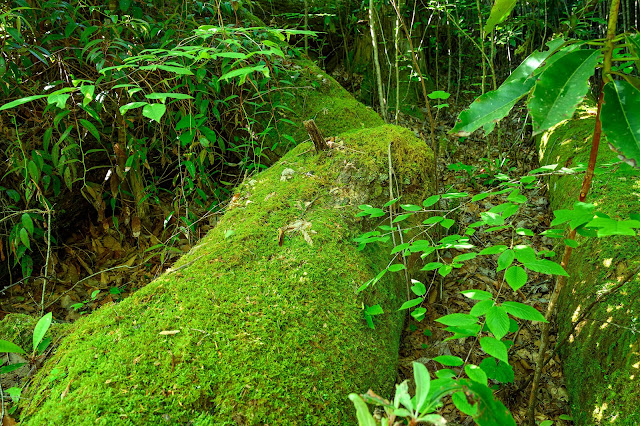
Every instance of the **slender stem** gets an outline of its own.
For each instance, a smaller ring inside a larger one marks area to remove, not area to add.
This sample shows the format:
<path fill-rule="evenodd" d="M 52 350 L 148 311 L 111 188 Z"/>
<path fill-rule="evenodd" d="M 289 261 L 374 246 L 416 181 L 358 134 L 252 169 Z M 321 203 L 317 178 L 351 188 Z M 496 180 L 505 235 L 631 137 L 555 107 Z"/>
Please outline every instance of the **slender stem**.
<path fill-rule="evenodd" d="M 381 113 L 382 117 L 385 122 L 388 122 L 387 115 L 387 109 L 385 103 L 384 90 L 383 90 L 381 73 L 379 59 L 377 39 L 375 29 L 374 12 L 373 14 L 374 6 L 374 0 L 369 0 L 369 20 L 370 30 L 372 41 L 373 52 L 374 60 L 374 64 L 376 72 L 377 83 L 378 91 L 378 95 Z"/>
<path fill-rule="evenodd" d="M 610 76 L 615 35 L 620 0 L 612 0 L 609 15 L 609 19 L 605 44 L 603 51 L 604 56 L 603 83 L 601 87 L 598 101 L 597 112 L 588 167 L 584 177 L 579 197 L 579 201 L 583 202 L 586 198 L 590 189 L 595 168 L 601 135 L 601 128 L 600 113 L 603 100 L 603 87 L 610 80 Z M 548 345 L 549 323 L 543 323 L 542 334 L 540 346 L 536 362 L 536 367 L 527 412 L 527 425 L 535 426 L 535 407 L 539 382 L 544 364 L 544 357 Z M 566 282 L 566 276 L 560 276 L 557 281 L 549 303 L 545 317 L 548 322 L 552 319 L 559 296 Z M 570 259 L 572 248 L 566 245 L 561 267 L 566 268 Z M 568 239 L 575 239 L 576 229 L 571 229 Z"/>
<path fill-rule="evenodd" d="M 419 80 L 421 84 L 421 87 L 426 106 L 426 115 L 427 115 L 430 127 L 430 136 L 434 157 L 434 172 L 435 192 L 439 195 L 439 188 L 437 164 L 439 145 L 435 137 L 435 121 L 432 113 L 424 79 L 424 76 L 421 71 L 413 45 L 411 37 L 397 4 L 395 0 L 390 0 L 407 39 L 410 49 L 413 63 L 419 76 Z"/>

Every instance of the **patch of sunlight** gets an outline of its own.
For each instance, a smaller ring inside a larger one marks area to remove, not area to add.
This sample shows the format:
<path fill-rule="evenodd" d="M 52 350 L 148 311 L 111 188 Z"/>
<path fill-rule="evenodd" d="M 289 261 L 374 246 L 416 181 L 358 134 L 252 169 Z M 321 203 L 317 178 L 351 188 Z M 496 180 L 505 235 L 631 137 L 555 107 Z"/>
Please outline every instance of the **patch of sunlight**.
<path fill-rule="evenodd" d="M 608 405 L 605 401 L 601 406 L 596 406 L 593 411 L 592 415 L 593 417 L 598 423 L 601 422 L 604 416 L 604 412 L 608 409 Z"/>
<path fill-rule="evenodd" d="M 618 418 L 618 414 L 614 414 L 616 415 L 612 415 L 610 418 L 610 423 L 614 423 L 617 418 Z"/>
<path fill-rule="evenodd" d="M 603 265 L 608 268 L 609 266 L 610 268 L 613 258 L 608 258 L 603 261 Z"/>
<path fill-rule="evenodd" d="M 609 305 L 606 310 L 607 312 L 608 313 L 612 312 L 614 308 L 613 306 Z"/>
<path fill-rule="evenodd" d="M 634 368 L 639 369 L 640 367 L 640 361 L 632 365 Z"/>
<path fill-rule="evenodd" d="M 604 329 L 613 321 L 613 317 L 611 315 L 607 320 L 607 321 L 603 323 L 600 327 L 600 329 Z"/>
<path fill-rule="evenodd" d="M 580 312 L 581 312 L 581 305 L 578 305 L 574 312 L 572 316 L 572 321 L 575 322 L 578 320 Z"/>

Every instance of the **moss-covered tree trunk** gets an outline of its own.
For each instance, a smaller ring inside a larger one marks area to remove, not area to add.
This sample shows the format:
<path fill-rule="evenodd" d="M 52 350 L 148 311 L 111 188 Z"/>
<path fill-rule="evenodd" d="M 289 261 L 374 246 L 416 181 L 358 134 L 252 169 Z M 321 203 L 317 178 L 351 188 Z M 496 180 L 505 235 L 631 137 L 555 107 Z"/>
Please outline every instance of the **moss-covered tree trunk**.
<path fill-rule="evenodd" d="M 573 417 L 577 425 L 613 424 L 620 425 L 640 425 L 640 405 L 636 402 L 640 389 L 637 378 L 640 373 L 640 345 L 636 329 L 640 312 L 640 279 L 636 277 L 624 285 L 621 291 L 597 304 L 587 315 L 588 320 L 580 323 L 569 337 L 561 352 Z M 616 284 L 637 267 L 640 257 L 640 245 L 635 237 L 579 238 L 580 246 L 573 252 L 568 269 L 571 276 L 559 303 L 557 322 L 559 326 L 558 340 L 564 339 L 572 329 L 572 325 L 602 292 Z M 596 209 L 615 218 L 629 219 L 631 213 L 638 213 L 640 180 L 638 172 L 625 165 L 619 165 L 596 174 L 587 201 L 596 205 Z M 593 114 L 583 113 L 579 118 L 570 121 L 543 136 L 540 147 L 542 164 L 558 164 L 569 167 L 588 162 L 592 131 L 595 120 Z M 552 209 L 569 209 L 576 202 L 582 179 L 582 174 L 550 179 L 550 200 Z M 616 162 L 615 156 L 605 144 L 601 144 L 599 165 Z"/>
<path fill-rule="evenodd" d="M 398 345 L 404 316 L 397 312 L 407 288 L 398 275 L 389 274 L 364 295 L 355 293 L 358 287 L 388 265 L 387 247 L 357 251 L 352 238 L 375 224 L 358 221 L 355 216 L 358 204 L 382 205 L 389 197 L 388 145 L 403 200 L 417 202 L 430 193 L 432 157 L 425 143 L 415 138 L 411 132 L 391 125 L 344 132 L 330 150 L 317 153 L 309 142 L 300 145 L 267 170 L 242 183 L 218 226 L 164 275 L 119 304 L 107 305 L 76 323 L 29 386 L 21 405 L 23 423 L 32 425 L 129 424 L 290 424 L 335 425 L 356 423 L 347 394 L 372 389 L 389 394 L 395 381 Z M 386 313 L 375 317 L 376 330 L 368 329 L 363 319 L 363 306 L 380 303 Z M 353 127 L 359 128 L 362 117 L 353 120 Z"/>

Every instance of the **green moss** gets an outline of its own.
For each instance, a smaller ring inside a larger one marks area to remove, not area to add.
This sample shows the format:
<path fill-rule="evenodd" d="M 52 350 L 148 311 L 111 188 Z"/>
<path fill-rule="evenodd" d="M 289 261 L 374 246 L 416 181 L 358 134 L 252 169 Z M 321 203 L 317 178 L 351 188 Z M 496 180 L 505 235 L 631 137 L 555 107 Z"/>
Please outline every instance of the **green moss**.
<path fill-rule="evenodd" d="M 33 334 L 34 328 L 39 319 L 30 315 L 22 314 L 8 314 L 0 322 L 0 339 L 14 343 L 29 352 L 33 347 Z M 47 336 L 54 340 L 66 333 L 69 327 L 65 324 L 57 323 L 53 322 L 50 327 Z"/>
<path fill-rule="evenodd" d="M 600 424 L 635 425 L 640 423 L 640 408 L 636 399 L 639 392 L 640 354 L 637 336 L 634 332 L 640 313 L 640 280 L 636 278 L 626 284 L 622 291 L 599 305 L 588 314 L 592 320 L 579 327 L 561 352 L 575 423 L 583 425 Z M 579 237 L 580 247 L 573 252 L 568 271 L 571 277 L 559 302 L 558 322 L 560 339 L 571 329 L 571 321 L 591 303 L 600 291 L 614 284 L 620 276 L 636 265 L 640 259 L 640 248 L 634 239 L 626 237 L 613 237 L 588 239 Z M 617 218 L 627 219 L 631 213 L 637 213 L 640 190 L 639 174 L 625 164 L 600 170 L 594 178 L 587 200 L 597 206 L 597 210 Z M 558 127 L 544 136 L 541 142 L 541 164 L 559 163 L 568 167 L 587 162 L 595 119 L 592 110 L 585 109 L 579 113 L 577 118 Z M 550 179 L 550 200 L 553 209 L 570 208 L 577 199 L 582 181 L 581 175 L 557 177 Z M 615 154 L 609 150 L 606 143 L 602 143 L 599 153 L 599 165 L 616 161 Z"/>
<path fill-rule="evenodd" d="M 363 295 L 354 291 L 388 264 L 387 247 L 356 252 L 353 239 L 363 227 L 353 215 L 360 203 L 379 204 L 387 200 L 387 152 L 390 143 L 397 174 L 408 200 L 420 200 L 430 193 L 431 156 L 425 144 L 406 130 L 391 125 L 342 134 L 345 147 L 316 154 L 309 143 L 298 146 L 269 169 L 240 186 L 237 197 L 217 227 L 175 265 L 172 270 L 117 305 L 106 306 L 81 320 L 37 377 L 22 421 L 27 424 L 157 424 L 165 422 L 183 424 L 355 424 L 354 411 L 346 396 L 351 392 L 365 392 L 370 388 L 389 395 L 395 380 L 398 348 L 403 316 L 396 311 L 403 301 L 404 284 L 392 273 Z M 362 305 L 382 304 L 386 313 L 376 318 L 376 330 L 367 329 L 362 316 Z M 307 242 L 301 232 L 287 233 L 279 246 L 279 231 L 299 219 L 310 223 Z M 54 367 L 67 373 L 62 380 L 48 380 Z M 290 179 L 281 179 L 286 168 L 294 171 Z M 159 333 L 177 330 L 172 336 Z"/>

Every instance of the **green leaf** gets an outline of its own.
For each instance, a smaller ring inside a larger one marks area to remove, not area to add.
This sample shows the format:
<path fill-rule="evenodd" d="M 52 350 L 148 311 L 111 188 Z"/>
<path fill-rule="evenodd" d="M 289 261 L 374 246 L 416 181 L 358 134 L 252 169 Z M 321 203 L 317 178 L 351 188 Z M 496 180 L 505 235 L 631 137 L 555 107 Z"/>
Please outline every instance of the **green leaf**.
<path fill-rule="evenodd" d="M 27 247 L 27 249 L 30 249 L 30 243 L 29 234 L 25 228 L 23 227 L 22 227 L 19 232 L 19 236 L 21 241 L 23 244 L 23 245 Z"/>
<path fill-rule="evenodd" d="M 534 261 L 537 259 L 535 251 L 530 246 L 526 245 L 516 245 L 513 250 L 516 258 L 519 262 L 524 263 Z"/>
<path fill-rule="evenodd" d="M 637 168 L 640 167 L 640 113 L 640 91 L 625 80 L 615 80 L 606 84 L 604 88 L 604 100 L 601 111 L 602 129 L 611 145 L 613 150 L 624 157 L 625 161 Z"/>
<path fill-rule="evenodd" d="M 481 348 L 488 354 L 508 364 L 508 359 L 507 348 L 504 343 L 500 341 L 493 337 L 482 337 L 480 341 Z"/>
<path fill-rule="evenodd" d="M 356 409 L 356 414 L 359 426 L 377 426 L 376 420 L 374 419 L 369 410 L 368 406 L 360 396 L 354 393 L 350 393 L 348 397 L 353 403 Z"/>
<path fill-rule="evenodd" d="M 452 219 L 446 218 L 440 222 L 440 225 L 446 229 L 450 229 L 455 223 L 456 222 Z"/>
<path fill-rule="evenodd" d="M 37 184 L 40 180 L 40 171 L 36 163 L 32 160 L 30 160 L 27 165 L 27 168 L 30 176 L 32 180 Z"/>
<path fill-rule="evenodd" d="M 399 215 L 393 219 L 392 223 L 397 223 L 405 220 L 412 216 L 414 214 L 403 214 Z"/>
<path fill-rule="evenodd" d="M 471 290 L 466 290 L 459 292 L 462 294 L 466 297 L 473 300 L 480 300 L 478 301 L 492 299 L 492 294 L 486 291 L 482 290 L 477 290 L 473 289 Z"/>
<path fill-rule="evenodd" d="M 484 37 L 490 33 L 491 33 L 495 26 L 500 23 L 504 21 L 509 15 L 516 4 L 516 0 L 496 0 L 491 10 L 490 16 L 486 22 L 483 32 Z"/>
<path fill-rule="evenodd" d="M 460 366 L 464 364 L 464 362 L 460 357 L 448 355 L 442 355 L 444 356 L 440 356 L 433 358 L 433 360 L 442 364 L 446 366 Z"/>
<path fill-rule="evenodd" d="M 53 94 L 49 96 L 47 100 L 48 104 L 55 104 L 57 108 L 61 109 L 65 109 L 66 107 L 66 103 L 68 99 L 71 96 L 68 94 Z"/>
<path fill-rule="evenodd" d="M 467 364 L 465 367 L 465 371 L 467 375 L 470 379 L 482 384 L 487 385 L 488 383 L 487 374 L 478 366 L 471 364 Z"/>
<path fill-rule="evenodd" d="M 408 211 L 413 212 L 421 211 L 423 209 L 420 207 L 415 205 L 409 204 L 401 204 L 400 207 L 404 210 Z"/>
<path fill-rule="evenodd" d="M 419 297 L 407 301 L 403 303 L 401 307 L 397 310 L 402 310 L 411 308 L 416 306 L 422 303 L 423 299 Z"/>
<path fill-rule="evenodd" d="M 492 297 L 491 299 L 482 300 L 477 303 L 471 308 L 470 313 L 472 315 L 476 317 L 479 317 L 486 314 L 493 306 L 494 304 Z"/>
<path fill-rule="evenodd" d="M 96 127 L 92 123 L 85 119 L 79 119 L 80 124 L 91 133 L 98 142 L 100 141 L 100 136 L 98 131 Z"/>
<path fill-rule="evenodd" d="M 497 267 L 496 271 L 498 271 L 498 272 L 507 268 L 512 264 L 515 258 L 515 254 L 513 250 L 509 249 L 503 252 L 499 257 L 497 263 Z"/>
<path fill-rule="evenodd" d="M 470 416 L 475 416 L 478 411 L 478 405 L 476 404 L 472 405 L 468 402 L 466 394 L 464 391 L 458 391 L 452 395 L 452 400 L 457 408 L 463 413 Z"/>
<path fill-rule="evenodd" d="M 504 383 L 512 383 L 514 379 L 514 375 L 513 368 L 509 364 L 502 361 L 499 361 L 492 357 L 484 359 L 480 364 L 480 368 L 486 373 L 488 377 L 499 382 Z"/>
<path fill-rule="evenodd" d="M 417 321 L 421 321 L 423 320 L 425 316 L 427 311 L 426 308 L 418 307 L 412 311 L 410 315 Z"/>
<path fill-rule="evenodd" d="M 33 347 L 34 351 L 35 351 L 49 329 L 52 322 L 52 314 L 51 312 L 41 317 L 34 328 L 33 337 Z"/>
<path fill-rule="evenodd" d="M 397 272 L 403 270 L 407 269 L 406 268 L 404 264 L 393 264 L 388 267 L 388 270 L 391 272 Z"/>
<path fill-rule="evenodd" d="M 553 213 L 555 217 L 550 226 L 555 226 L 563 223 L 570 222 L 570 227 L 574 229 L 589 222 L 593 219 L 595 206 L 593 204 L 580 202 L 576 202 L 573 206 L 573 210 L 569 209 L 564 209 L 554 210 Z"/>
<path fill-rule="evenodd" d="M 564 239 L 564 243 L 568 246 L 572 248 L 576 248 L 578 247 L 578 243 L 576 240 L 570 239 Z"/>
<path fill-rule="evenodd" d="M 472 315 L 468 314 L 459 313 L 450 314 L 436 319 L 436 321 L 449 326 L 466 326 L 476 324 L 478 320 L 478 318 Z"/>
<path fill-rule="evenodd" d="M 640 228 L 640 221 L 636 220 L 626 220 L 620 221 L 608 218 L 600 217 L 596 217 L 585 226 L 598 228 L 598 237 L 601 237 L 615 235 L 624 235 L 635 236 L 636 232 L 633 228 Z"/>
<path fill-rule="evenodd" d="M 510 287 L 515 291 L 516 291 L 526 284 L 528 276 L 524 268 L 517 266 L 511 266 L 506 270 L 505 275 L 505 279 Z"/>
<path fill-rule="evenodd" d="M 150 105 L 146 102 L 132 102 L 127 104 L 120 107 L 119 110 L 121 115 L 124 115 L 128 110 L 138 108 L 143 106 Z"/>
<path fill-rule="evenodd" d="M 439 195 L 429 196 L 426 200 L 423 201 L 423 206 L 425 207 L 429 207 L 434 205 L 440 200 L 441 196 Z"/>
<path fill-rule="evenodd" d="M 0 111 L 8 109 L 39 99 L 49 96 L 50 95 L 33 95 L 35 96 L 30 96 L 22 98 L 16 100 L 3 105 L 0 107 Z"/>
<path fill-rule="evenodd" d="M 166 111 L 166 105 L 159 103 L 149 104 L 145 105 L 142 112 L 143 116 L 151 119 L 159 123 L 160 123 L 160 120 Z"/>
<path fill-rule="evenodd" d="M 499 121 L 506 116 L 515 104 L 519 100 L 529 92 L 534 85 L 536 79 L 530 78 L 525 81 L 517 80 L 504 84 L 494 91 L 487 92 L 479 97 L 472 103 L 468 109 L 460 113 L 458 121 L 450 133 L 461 137 L 468 136 L 476 130 L 482 127 L 490 126 Z"/>
<path fill-rule="evenodd" d="M 187 99 L 194 99 L 194 97 L 190 95 L 186 94 L 178 93 L 157 93 L 153 93 L 147 94 L 144 96 L 148 99 L 157 100 L 166 100 L 167 98 L 180 99 L 182 100 Z"/>
<path fill-rule="evenodd" d="M 27 352 L 15 344 L 11 342 L 3 340 L 0 340 L 0 352 L 17 353 L 23 354 Z"/>
<path fill-rule="evenodd" d="M 484 249 L 479 252 L 479 255 L 489 255 L 498 254 L 504 252 L 508 247 L 505 245 L 494 245 L 496 246 L 491 246 Z"/>
<path fill-rule="evenodd" d="M 417 362 L 413 362 L 414 381 L 416 386 L 415 399 L 415 406 L 418 413 L 420 413 L 424 410 L 425 406 L 428 402 L 428 396 L 430 389 L 431 380 L 427 369 L 425 365 L 421 363 Z"/>
<path fill-rule="evenodd" d="M 411 288 L 412 292 L 418 296 L 424 296 L 426 293 L 426 288 L 424 284 L 418 281 L 414 280 L 412 280 L 413 285 Z"/>
<path fill-rule="evenodd" d="M 444 219 L 444 217 L 440 216 L 432 216 L 422 222 L 422 223 L 426 225 L 438 223 L 443 221 Z"/>
<path fill-rule="evenodd" d="M 470 392 L 474 395 L 478 408 L 477 413 L 473 418 L 476 424 L 480 426 L 516 426 L 515 421 L 503 403 L 496 399 L 492 390 L 485 385 L 475 381 L 469 381 L 461 379 L 461 384 L 466 386 Z"/>
<path fill-rule="evenodd" d="M 28 213 L 23 213 L 21 217 L 21 221 L 23 226 L 28 232 L 31 236 L 33 234 L 34 230 L 34 226 L 33 221 Z"/>
<path fill-rule="evenodd" d="M 516 302 L 507 301 L 503 302 L 502 306 L 506 312 L 513 316 L 517 318 L 533 321 L 547 322 L 542 314 L 538 310 L 531 306 L 524 304 Z"/>
<path fill-rule="evenodd" d="M 524 265 L 526 268 L 535 272 L 539 272 L 552 275 L 557 275 L 570 276 L 558 263 L 545 259 L 541 259 L 525 263 Z"/>
<path fill-rule="evenodd" d="M 439 268 L 444 265 L 440 262 L 431 262 L 429 263 L 428 263 L 421 268 L 421 270 L 426 271 L 431 271 Z"/>
<path fill-rule="evenodd" d="M 578 104 L 583 100 L 589 89 L 588 80 L 593 74 L 600 55 L 600 50 L 574 50 L 563 55 L 553 63 L 547 66 L 538 78 L 528 105 L 533 121 L 533 135 L 540 133 L 563 121 L 571 118 Z"/>
<path fill-rule="evenodd" d="M 508 332 L 509 328 L 509 318 L 505 310 L 502 306 L 492 306 L 486 314 L 486 323 L 488 328 L 494 335 L 498 340 L 502 339 Z"/>
<path fill-rule="evenodd" d="M 366 307 L 365 312 L 368 315 L 373 316 L 383 314 L 384 312 L 380 305 L 378 304 L 372 306 Z"/>

